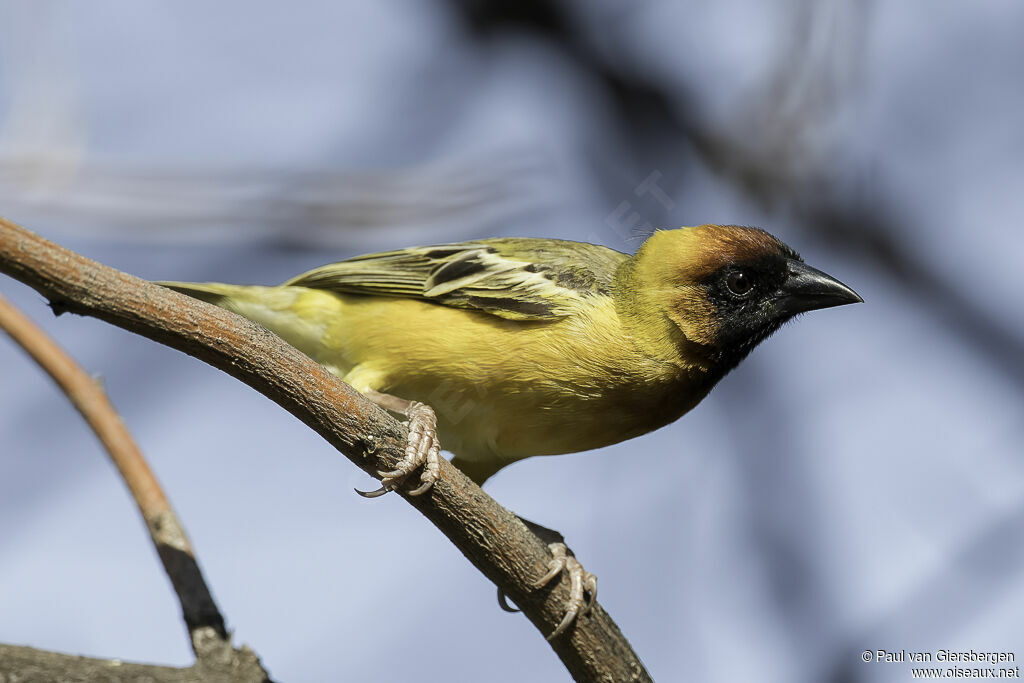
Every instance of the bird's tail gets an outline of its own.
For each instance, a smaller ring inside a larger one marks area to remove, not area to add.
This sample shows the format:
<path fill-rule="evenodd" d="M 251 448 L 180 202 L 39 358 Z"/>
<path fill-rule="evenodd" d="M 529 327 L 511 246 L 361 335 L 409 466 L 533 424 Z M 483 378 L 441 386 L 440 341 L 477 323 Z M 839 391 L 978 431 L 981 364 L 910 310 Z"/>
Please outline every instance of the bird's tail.
<path fill-rule="evenodd" d="M 233 295 L 237 296 L 248 287 L 213 283 L 194 283 L 163 281 L 157 281 L 153 284 L 160 285 L 214 305 L 222 306 L 225 301 L 230 299 Z"/>
<path fill-rule="evenodd" d="M 329 362 L 325 355 L 329 350 L 324 345 L 324 334 L 331 320 L 338 320 L 336 314 L 339 304 L 336 298 L 327 293 L 302 287 L 284 286 L 248 286 L 212 283 L 155 282 L 160 285 L 229 310 L 262 325 L 320 362 Z"/>

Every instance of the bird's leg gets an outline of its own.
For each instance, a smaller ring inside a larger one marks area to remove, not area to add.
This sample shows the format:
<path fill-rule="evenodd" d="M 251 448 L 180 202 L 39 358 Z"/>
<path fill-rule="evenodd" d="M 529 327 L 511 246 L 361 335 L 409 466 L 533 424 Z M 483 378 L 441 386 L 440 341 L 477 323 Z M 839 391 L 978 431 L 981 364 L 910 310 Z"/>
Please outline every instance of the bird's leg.
<path fill-rule="evenodd" d="M 564 536 L 556 531 L 519 517 L 522 522 L 539 538 L 547 544 L 552 556 L 548 566 L 548 572 L 533 583 L 534 588 L 539 589 L 546 586 L 564 571 L 570 580 L 570 595 L 563 618 L 557 627 L 546 639 L 550 641 L 562 634 L 577 617 L 584 615 L 592 608 L 597 596 L 597 579 L 595 575 L 585 570 L 569 548 L 564 543 Z M 505 596 L 499 587 L 498 594 L 499 605 L 506 611 L 513 612 L 520 610 L 510 607 Z"/>
<path fill-rule="evenodd" d="M 375 497 L 383 495 L 399 486 L 418 468 L 423 468 L 418 487 L 409 491 L 409 495 L 417 496 L 427 492 L 439 478 L 439 456 L 440 446 L 436 431 L 436 417 L 432 408 L 425 404 L 400 398 L 392 395 L 371 390 L 364 390 L 363 395 L 377 405 L 385 409 L 405 415 L 408 419 L 409 436 L 404 457 L 392 471 L 378 471 L 378 475 L 382 477 L 382 487 L 374 491 L 365 492 L 357 489 L 357 493 L 365 497 Z"/>
<path fill-rule="evenodd" d="M 557 531 L 528 520 L 517 515 L 518 519 L 532 532 L 541 540 L 548 545 L 559 544 L 565 544 L 565 539 L 564 535 Z"/>

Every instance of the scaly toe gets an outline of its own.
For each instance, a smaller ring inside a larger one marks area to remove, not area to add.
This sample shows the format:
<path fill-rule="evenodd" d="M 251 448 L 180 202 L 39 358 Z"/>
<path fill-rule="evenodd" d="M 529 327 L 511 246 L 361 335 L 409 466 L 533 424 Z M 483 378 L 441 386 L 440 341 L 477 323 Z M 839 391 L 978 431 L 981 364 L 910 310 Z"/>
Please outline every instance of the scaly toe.
<path fill-rule="evenodd" d="M 561 543 L 556 543 L 548 545 L 548 547 L 553 556 L 548 565 L 548 572 L 533 583 L 534 588 L 538 589 L 545 586 L 566 569 L 567 563 L 567 549 L 565 545 Z"/>
<path fill-rule="evenodd" d="M 597 577 L 592 573 L 584 571 L 583 578 L 583 586 L 585 591 L 589 596 L 582 613 L 584 615 L 590 612 L 596 602 L 597 594 Z"/>
<path fill-rule="evenodd" d="M 403 479 L 416 469 L 416 464 L 409 464 L 403 461 L 399 465 L 396 469 L 389 471 L 384 471 L 378 470 L 376 474 L 383 479 L 390 479 L 394 480 Z"/>
<path fill-rule="evenodd" d="M 378 490 L 367 492 L 356 490 L 360 495 L 369 498 L 378 497 L 398 488 L 418 469 L 422 467 L 419 485 L 407 492 L 411 497 L 426 494 L 440 477 L 440 445 L 436 433 L 436 418 L 432 409 L 425 404 L 413 402 L 407 409 L 409 434 L 404 456 L 391 471 L 377 471 L 383 486 Z"/>
<path fill-rule="evenodd" d="M 546 639 L 550 641 L 564 633 L 577 618 L 589 612 L 595 603 L 597 590 L 597 580 L 595 575 L 586 571 L 575 557 L 569 553 L 567 547 L 562 543 L 554 543 L 548 546 L 552 555 L 548 572 L 534 583 L 534 587 L 538 589 L 546 585 L 565 570 L 570 580 L 570 595 L 566 605 L 566 612 L 557 627 Z"/>

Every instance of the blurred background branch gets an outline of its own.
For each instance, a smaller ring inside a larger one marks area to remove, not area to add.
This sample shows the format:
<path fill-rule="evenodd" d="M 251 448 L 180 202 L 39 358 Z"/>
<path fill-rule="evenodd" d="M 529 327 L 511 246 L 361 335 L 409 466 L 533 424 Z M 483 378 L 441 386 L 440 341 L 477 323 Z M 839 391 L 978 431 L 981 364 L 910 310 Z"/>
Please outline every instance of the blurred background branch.
<path fill-rule="evenodd" d="M 223 618 L 203 577 L 185 530 L 147 462 L 97 380 L 90 376 L 58 345 L 25 315 L 0 296 L 0 326 L 53 380 L 90 426 L 127 486 L 145 523 L 152 542 L 178 598 L 191 643 L 201 669 L 207 669 L 211 674 L 221 670 L 246 672 L 246 680 L 263 681 L 267 676 L 254 653 L 247 648 L 236 649 L 231 646 Z M 69 658 L 61 661 L 68 676 L 81 662 Z M 55 658 L 41 657 L 40 662 L 48 662 Z M 11 663 L 6 659 L 0 670 Z M 84 672 L 79 678 L 89 678 Z"/>

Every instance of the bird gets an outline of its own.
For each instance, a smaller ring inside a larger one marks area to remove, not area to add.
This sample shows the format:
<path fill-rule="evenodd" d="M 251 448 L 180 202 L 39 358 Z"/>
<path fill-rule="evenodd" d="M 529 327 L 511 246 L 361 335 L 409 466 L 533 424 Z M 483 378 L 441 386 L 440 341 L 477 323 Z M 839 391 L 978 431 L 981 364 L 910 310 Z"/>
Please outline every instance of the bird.
<path fill-rule="evenodd" d="M 654 231 L 633 255 L 590 243 L 543 238 L 495 238 L 410 248 L 358 256 L 316 268 L 276 286 L 167 282 L 158 283 L 235 312 L 262 325 L 317 361 L 375 403 L 409 418 L 409 440 L 403 461 L 391 472 L 380 472 L 382 487 L 362 494 L 376 497 L 412 481 L 411 495 L 425 495 L 438 478 L 440 445 L 453 454 L 451 463 L 479 485 L 507 465 L 529 457 L 587 451 L 630 439 L 667 425 L 691 410 L 760 343 L 799 313 L 864 301 L 850 286 L 806 264 L 796 251 L 763 229 L 734 225 L 706 225 Z M 596 578 L 580 566 L 560 538 L 551 544 L 551 570 L 534 585 L 543 586 L 565 569 L 575 578 L 566 617 L 549 639 L 560 634 L 596 597 Z"/>

